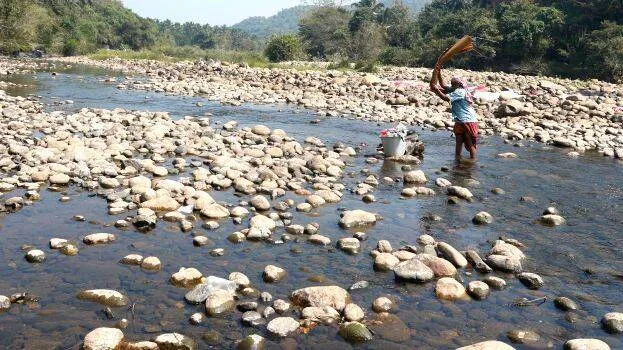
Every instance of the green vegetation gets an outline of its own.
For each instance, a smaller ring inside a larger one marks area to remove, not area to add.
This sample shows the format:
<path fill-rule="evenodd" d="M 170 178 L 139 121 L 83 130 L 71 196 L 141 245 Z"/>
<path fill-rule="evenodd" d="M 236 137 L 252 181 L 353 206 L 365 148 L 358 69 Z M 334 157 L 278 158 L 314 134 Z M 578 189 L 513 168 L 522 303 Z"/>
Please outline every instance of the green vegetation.
<path fill-rule="evenodd" d="M 297 36 L 293 34 L 283 34 L 285 35 L 275 36 L 270 39 L 265 50 L 265 56 L 272 62 L 276 62 L 291 61 L 295 59 L 299 56 L 300 52 L 300 44 Z"/>
<path fill-rule="evenodd" d="M 260 17 L 262 16 L 248 18 L 239 23 L 234 25 L 233 28 L 246 32 L 262 40 L 277 35 L 289 33 L 295 33 L 297 30 L 299 20 L 310 11 L 314 8 L 313 7 L 301 5 L 279 11 L 276 15 L 268 17 Z"/>
<path fill-rule="evenodd" d="M 476 50 L 466 55 L 461 55 L 450 63 L 456 67 L 480 70 L 502 70 L 527 74 L 555 74 L 571 77 L 594 77 L 609 80 L 623 80 L 623 2 L 618 0 L 576 1 L 554 0 L 520 0 L 510 1 L 488 0 L 434 0 L 426 5 L 417 16 L 413 16 L 407 6 L 399 1 L 394 1 L 392 6 L 386 6 L 388 1 L 362 0 L 354 4 L 351 11 L 336 6 L 329 2 L 309 12 L 299 23 L 299 34 L 305 51 L 311 58 L 355 61 L 360 66 L 368 66 L 374 61 L 386 64 L 432 67 L 441 53 L 463 35 L 470 35 L 476 39 Z"/>

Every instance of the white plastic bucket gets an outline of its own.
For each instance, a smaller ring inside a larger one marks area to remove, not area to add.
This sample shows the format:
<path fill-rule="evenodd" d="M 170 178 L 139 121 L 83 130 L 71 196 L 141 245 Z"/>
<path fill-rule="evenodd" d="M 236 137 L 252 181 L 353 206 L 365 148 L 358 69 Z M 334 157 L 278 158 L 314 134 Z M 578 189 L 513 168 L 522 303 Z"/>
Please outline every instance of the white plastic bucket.
<path fill-rule="evenodd" d="M 383 147 L 383 151 L 386 157 L 392 157 L 401 156 L 405 154 L 406 150 L 406 142 L 400 137 L 381 137 Z"/>

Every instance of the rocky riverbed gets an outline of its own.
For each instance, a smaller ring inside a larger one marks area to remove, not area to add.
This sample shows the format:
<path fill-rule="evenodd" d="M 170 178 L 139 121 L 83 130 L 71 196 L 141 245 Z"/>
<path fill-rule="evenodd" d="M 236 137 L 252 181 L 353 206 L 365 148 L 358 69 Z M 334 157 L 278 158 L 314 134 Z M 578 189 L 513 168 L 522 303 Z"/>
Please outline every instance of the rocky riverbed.
<path fill-rule="evenodd" d="M 598 201 L 582 211 L 573 203 L 590 201 L 595 192 L 616 204 L 622 194 L 605 188 L 607 179 L 577 187 L 583 177 L 541 162 L 546 171 L 541 174 L 531 168 L 530 158 L 546 156 L 520 147 L 513 153 L 501 143 L 483 151 L 481 168 L 470 164 L 448 167 L 434 148 L 450 141 L 428 138 L 426 158 L 421 166 L 384 161 L 369 142 L 374 136 L 347 137 L 323 128 L 299 130 L 283 121 L 292 134 L 280 128 L 228 119 L 216 114 L 209 116 L 172 116 L 166 112 L 89 108 L 70 111 L 52 111 L 34 97 L 15 97 L 0 93 L 2 136 L 0 151 L 4 261 L 13 274 L 0 282 L 0 331 L 12 335 L 0 341 L 7 348 L 65 348 L 79 345 L 86 349 L 187 349 L 235 347 L 239 349 L 328 347 L 507 349 L 528 347 L 582 349 L 620 348 L 621 316 L 616 307 L 620 275 L 615 250 L 601 246 L 621 208 Z M 575 255 L 588 251 L 604 263 L 596 267 Z M 561 280 L 585 280 L 603 287 L 593 290 Z M 591 164 L 619 181 L 609 170 L 618 164 Z M 580 234 L 591 228 L 600 239 L 583 241 Z M 567 239 L 582 245 L 577 252 L 559 244 Z M 513 171 L 490 173 L 489 166 Z M 30 325 L 26 330 L 16 330 L 21 321 Z M 58 317 L 66 318 L 66 326 L 59 325 Z M 525 186 L 528 178 L 539 188 Z"/>
<path fill-rule="evenodd" d="M 381 122 L 403 122 L 413 125 L 425 125 L 432 128 L 451 128 L 447 104 L 428 91 L 429 69 L 385 67 L 377 74 L 330 71 L 298 71 L 294 69 L 255 69 L 244 65 L 202 61 L 167 64 L 155 61 L 127 61 L 119 60 L 95 61 L 84 58 L 61 58 L 59 62 L 79 63 L 119 70 L 129 73 L 147 75 L 148 81 L 125 80 L 119 82 L 119 89 L 137 89 L 175 94 L 202 95 L 226 104 L 288 102 L 318 111 L 322 116 L 342 116 Z M 485 134 L 496 134 L 511 140 L 532 139 L 581 152 L 595 150 L 609 157 L 623 158 L 623 88 L 619 85 L 598 81 L 587 81 L 514 75 L 497 72 L 479 72 L 450 70 L 446 73 L 463 75 L 472 85 L 481 85 L 488 93 L 481 94 L 476 107 L 480 120 L 481 131 Z"/>

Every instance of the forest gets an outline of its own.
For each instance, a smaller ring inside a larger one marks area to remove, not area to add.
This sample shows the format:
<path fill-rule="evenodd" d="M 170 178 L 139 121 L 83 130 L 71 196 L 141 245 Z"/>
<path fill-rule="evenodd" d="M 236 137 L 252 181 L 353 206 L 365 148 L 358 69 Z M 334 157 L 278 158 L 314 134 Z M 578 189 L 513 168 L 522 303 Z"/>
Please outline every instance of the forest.
<path fill-rule="evenodd" d="M 415 14 L 413 5 L 397 1 L 362 0 L 346 7 L 331 1 L 318 1 L 302 14 L 301 11 L 284 11 L 298 16 L 298 27 L 291 33 L 276 34 L 268 38 L 263 34 L 232 27 L 192 23 L 176 23 L 139 17 L 116 0 L 3 0 L 0 4 L 0 51 L 5 54 L 36 49 L 52 54 L 71 55 L 89 54 L 103 49 L 125 51 L 154 50 L 161 52 L 195 52 L 194 58 L 200 50 L 224 50 L 253 53 L 253 57 L 264 56 L 272 61 L 291 60 L 319 60 L 336 62 L 336 66 L 346 66 L 351 62 L 357 63 L 357 67 L 372 67 L 377 64 L 432 67 L 438 55 L 456 39 L 466 34 L 475 37 L 477 50 L 452 62 L 454 66 L 478 70 L 499 70 L 527 74 L 550 74 L 570 77 L 597 78 L 613 81 L 623 80 L 623 0 L 432 0 Z M 288 23 L 270 25 L 279 27 L 281 32 L 292 26 L 292 18 L 281 16 Z"/>

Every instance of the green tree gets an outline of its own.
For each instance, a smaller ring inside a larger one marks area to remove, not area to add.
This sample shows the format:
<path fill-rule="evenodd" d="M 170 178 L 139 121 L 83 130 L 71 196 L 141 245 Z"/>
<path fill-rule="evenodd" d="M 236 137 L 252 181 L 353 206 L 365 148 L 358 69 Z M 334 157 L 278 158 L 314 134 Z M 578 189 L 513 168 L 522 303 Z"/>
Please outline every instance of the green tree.
<path fill-rule="evenodd" d="M 349 42 L 348 25 L 350 14 L 345 9 L 331 6 L 321 6 L 311 11 L 299 21 L 299 35 L 301 38 L 304 49 L 310 57 L 325 59 L 332 56 L 345 56 Z"/>
<path fill-rule="evenodd" d="M 612 22 L 607 21 L 602 23 L 601 29 L 593 31 L 586 37 L 583 43 L 582 51 L 584 59 L 584 66 L 591 75 L 604 79 L 623 82 L 623 25 L 619 25 Z"/>
<path fill-rule="evenodd" d="M 288 61 L 293 60 L 297 58 L 300 52 L 300 44 L 298 38 L 293 34 L 283 34 L 285 35 L 275 36 L 270 39 L 267 46 L 265 50 L 265 54 L 271 62 L 277 62 Z"/>
<path fill-rule="evenodd" d="M 348 24 L 349 30 L 351 33 L 355 33 L 361 29 L 366 23 L 376 22 L 380 22 L 382 18 L 383 14 L 384 5 L 376 0 L 362 0 L 352 5 L 356 8 Z"/>
<path fill-rule="evenodd" d="M 0 49 L 6 53 L 21 49 L 26 47 L 30 38 L 26 28 L 27 15 L 32 5 L 31 1 L 23 0 L 2 0 L 0 3 Z"/>

